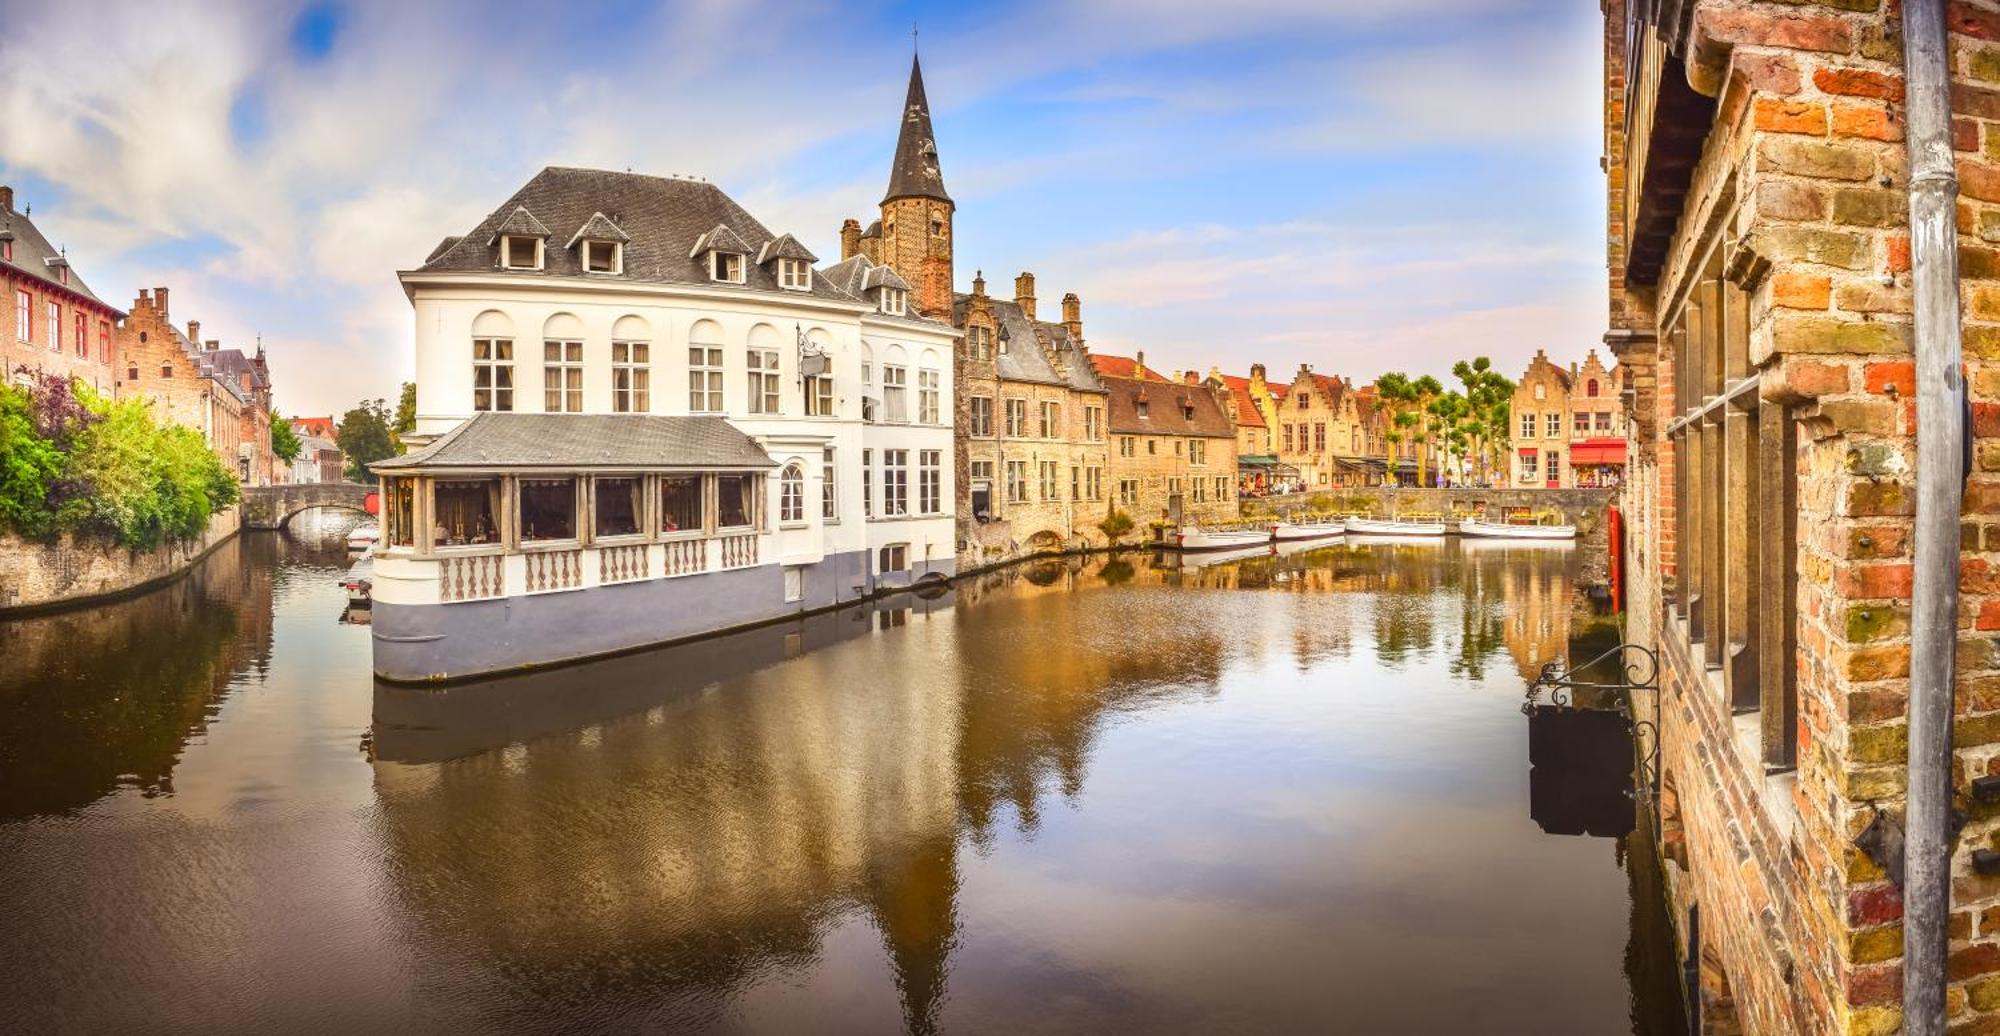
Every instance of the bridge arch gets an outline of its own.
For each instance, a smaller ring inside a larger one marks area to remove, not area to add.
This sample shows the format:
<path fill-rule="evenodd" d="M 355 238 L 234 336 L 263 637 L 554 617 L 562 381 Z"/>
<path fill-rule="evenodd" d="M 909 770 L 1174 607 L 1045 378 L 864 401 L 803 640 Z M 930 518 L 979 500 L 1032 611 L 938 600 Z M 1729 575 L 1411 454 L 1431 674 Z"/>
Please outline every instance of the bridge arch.
<path fill-rule="evenodd" d="M 243 527 L 260 529 L 281 529 L 295 516 L 304 511 L 319 508 L 340 509 L 371 515 L 371 496 L 377 492 L 376 487 L 353 483 L 303 483 L 243 488 Z"/>

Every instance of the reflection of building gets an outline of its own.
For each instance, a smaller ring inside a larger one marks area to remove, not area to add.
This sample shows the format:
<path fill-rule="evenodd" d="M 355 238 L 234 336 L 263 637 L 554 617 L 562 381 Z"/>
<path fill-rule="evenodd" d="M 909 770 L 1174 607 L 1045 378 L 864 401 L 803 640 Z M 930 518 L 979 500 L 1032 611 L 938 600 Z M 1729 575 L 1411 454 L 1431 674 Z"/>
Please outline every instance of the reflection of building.
<path fill-rule="evenodd" d="M 113 326 L 124 316 L 95 296 L 73 269 L 64 250 L 51 244 L 25 212 L 15 209 L 13 188 L 0 184 L 0 294 L 12 326 L 10 331 L 0 332 L 0 379 L 14 380 L 23 370 L 80 379 L 104 395 L 112 395 L 115 379 Z"/>
<path fill-rule="evenodd" d="M 1499 569 L 1502 599 L 1506 602 L 1504 629 L 1506 647 L 1524 681 L 1533 681 L 1546 663 L 1567 657 L 1574 599 L 1567 573 L 1546 565 L 1507 564 L 1508 557 L 1566 555 L 1569 551 L 1530 547 L 1509 551 L 1502 548 L 1482 548 L 1501 561 Z"/>

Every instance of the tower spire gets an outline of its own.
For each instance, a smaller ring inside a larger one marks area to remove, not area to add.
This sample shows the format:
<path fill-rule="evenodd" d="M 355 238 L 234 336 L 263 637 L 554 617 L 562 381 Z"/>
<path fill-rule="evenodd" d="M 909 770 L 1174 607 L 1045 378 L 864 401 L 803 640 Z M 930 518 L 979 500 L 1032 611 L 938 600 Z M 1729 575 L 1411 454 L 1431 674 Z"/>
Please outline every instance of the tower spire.
<path fill-rule="evenodd" d="M 911 75 L 890 179 L 884 202 L 905 197 L 931 198 L 951 202 L 943 183 L 922 76 L 919 57 L 913 53 Z"/>

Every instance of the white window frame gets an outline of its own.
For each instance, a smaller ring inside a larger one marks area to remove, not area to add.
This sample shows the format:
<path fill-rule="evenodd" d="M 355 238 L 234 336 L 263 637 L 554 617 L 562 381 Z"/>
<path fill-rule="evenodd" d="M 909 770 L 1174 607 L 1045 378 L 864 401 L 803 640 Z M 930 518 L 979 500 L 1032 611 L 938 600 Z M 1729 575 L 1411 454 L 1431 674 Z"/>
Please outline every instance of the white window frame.
<path fill-rule="evenodd" d="M 725 412 L 724 387 L 724 347 L 718 344 L 696 344 L 689 345 L 689 409 L 692 414 L 713 414 Z"/>
<path fill-rule="evenodd" d="M 778 261 L 778 283 L 782 289 L 796 291 L 810 291 L 812 287 L 811 271 L 810 266 L 806 261 L 797 258 L 781 257 Z"/>
<path fill-rule="evenodd" d="M 1042 501 L 1051 502 L 1060 501 L 1060 477 L 1061 467 L 1058 461 L 1045 460 L 1039 462 L 1038 480 Z"/>
<path fill-rule="evenodd" d="M 32 342 L 33 320 L 33 298 L 29 291 L 17 288 L 17 339 L 23 342 Z"/>
<path fill-rule="evenodd" d="M 839 522 L 838 506 L 836 448 L 829 445 L 824 452 L 822 467 L 822 519 L 824 523 L 834 524 Z"/>
<path fill-rule="evenodd" d="M 1561 412 L 1552 411 L 1544 414 L 1544 422 L 1545 438 L 1560 438 L 1563 434 L 1562 429 Z"/>
<path fill-rule="evenodd" d="M 748 397 L 749 413 L 761 416 L 776 416 L 782 413 L 782 389 L 779 351 L 772 349 L 751 348 L 746 351 L 748 376 Z"/>
<path fill-rule="evenodd" d="M 872 519 L 874 515 L 872 466 L 873 462 L 873 449 L 863 449 L 861 455 L 861 484 L 864 519 Z"/>
<path fill-rule="evenodd" d="M 907 293 L 902 289 L 884 287 L 881 291 L 880 307 L 883 314 L 901 316 L 907 314 Z"/>
<path fill-rule="evenodd" d="M 940 372 L 934 369 L 921 368 L 918 372 L 919 423 L 933 425 L 940 423 Z"/>
<path fill-rule="evenodd" d="M 745 258 L 742 254 L 710 250 L 708 266 L 712 282 L 738 284 L 745 283 Z"/>
<path fill-rule="evenodd" d="M 975 437 L 992 437 L 994 433 L 994 398 L 985 396 L 974 396 L 969 400 L 968 419 L 968 434 Z"/>
<path fill-rule="evenodd" d="M 1045 400 L 1040 403 L 1039 411 L 1040 429 L 1040 439 L 1061 439 L 1062 409 L 1059 402 Z"/>
<path fill-rule="evenodd" d="M 1005 498 L 1008 503 L 1028 503 L 1027 460 L 1007 460 L 1005 464 Z"/>
<path fill-rule="evenodd" d="M 941 499 L 941 450 L 920 450 L 919 455 L 919 513 L 926 515 L 936 515 L 942 513 Z"/>
<path fill-rule="evenodd" d="M 779 523 L 781 527 L 799 527 L 805 525 L 804 496 L 804 470 L 801 464 L 795 461 L 789 463 L 781 470 L 780 479 Z"/>
<path fill-rule="evenodd" d="M 805 378 L 804 390 L 805 414 L 810 417 L 837 417 L 833 374 L 824 374 Z"/>
<path fill-rule="evenodd" d="M 901 517 L 909 515 L 908 486 L 908 449 L 887 449 L 883 451 L 884 463 L 883 494 L 883 513 L 885 517 Z"/>
<path fill-rule="evenodd" d="M 1027 399 L 1020 397 L 1006 397 L 1005 402 L 1005 436 L 1011 438 L 1024 438 L 1026 429 Z"/>
<path fill-rule="evenodd" d="M 61 352 L 62 325 L 60 302 L 48 299 L 45 303 L 45 319 L 48 326 L 48 345 L 51 352 Z"/>
<path fill-rule="evenodd" d="M 514 409 L 515 377 L 515 365 L 513 357 L 513 339 L 501 337 L 489 337 L 472 339 L 473 397 L 475 412 L 510 412 Z M 480 375 L 482 369 L 488 373 L 488 383 L 485 389 L 489 394 L 488 406 L 482 409 L 478 404 L 478 394 L 481 390 Z M 498 406 L 500 392 L 506 393 L 506 406 Z M 483 359 L 480 354 L 483 343 L 488 354 Z M 507 384 L 503 387 L 499 384 L 503 371 Z M 497 357 L 504 348 L 505 359 Z"/>
<path fill-rule="evenodd" d="M 544 413 L 583 413 L 583 342 L 576 339 L 544 339 Z M 558 393 L 560 406 L 550 407 L 551 373 L 556 374 L 554 391 Z M 549 349 L 554 346 L 557 351 L 557 359 L 549 359 Z M 575 386 L 569 384 L 571 371 L 575 374 Z"/>
<path fill-rule="evenodd" d="M 884 365 L 883 370 L 883 420 L 888 423 L 908 423 L 908 407 L 907 368 L 899 365 Z"/>
<path fill-rule="evenodd" d="M 1535 438 L 1536 416 L 1533 412 L 1524 412 L 1519 416 L 1520 434 L 1521 438 Z"/>
<path fill-rule="evenodd" d="M 613 411 L 623 413 L 650 413 L 650 342 L 637 340 L 615 340 L 611 343 L 612 367 Z"/>
<path fill-rule="evenodd" d="M 584 271 L 588 274 L 614 275 L 622 274 L 622 243 L 615 241 L 599 241 L 587 240 L 582 243 L 582 258 Z M 596 261 L 597 251 L 601 248 L 609 249 L 608 262 L 603 269 L 598 268 Z"/>
<path fill-rule="evenodd" d="M 544 240 L 530 235 L 502 235 L 502 254 L 501 263 L 503 268 L 511 270 L 542 270 L 544 265 Z M 531 261 L 525 262 L 516 262 L 515 250 L 518 242 L 533 242 Z"/>

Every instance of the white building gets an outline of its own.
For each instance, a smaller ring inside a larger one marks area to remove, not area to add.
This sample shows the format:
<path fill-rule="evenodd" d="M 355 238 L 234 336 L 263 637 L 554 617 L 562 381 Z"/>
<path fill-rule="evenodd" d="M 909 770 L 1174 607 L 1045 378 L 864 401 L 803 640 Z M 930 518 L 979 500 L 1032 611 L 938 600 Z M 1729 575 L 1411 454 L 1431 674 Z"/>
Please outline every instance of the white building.
<path fill-rule="evenodd" d="M 393 679 L 457 676 L 621 649 L 831 606 L 954 568 L 953 329 L 908 309 L 908 286 L 891 270 L 858 257 L 821 271 L 795 238 L 771 233 L 712 184 L 615 172 L 546 168 L 465 236 L 445 239 L 420 268 L 399 274 L 415 311 L 419 403 L 414 453 L 376 466 L 388 480 L 388 530 L 375 574 L 377 671 Z M 746 453 L 716 437 L 719 417 L 769 458 L 742 482 Z M 685 455 L 634 452 L 639 443 L 714 445 Z M 496 415 L 579 415 L 561 426 Z M 546 441 L 561 441 L 575 456 L 548 456 Z"/>

